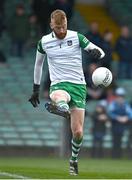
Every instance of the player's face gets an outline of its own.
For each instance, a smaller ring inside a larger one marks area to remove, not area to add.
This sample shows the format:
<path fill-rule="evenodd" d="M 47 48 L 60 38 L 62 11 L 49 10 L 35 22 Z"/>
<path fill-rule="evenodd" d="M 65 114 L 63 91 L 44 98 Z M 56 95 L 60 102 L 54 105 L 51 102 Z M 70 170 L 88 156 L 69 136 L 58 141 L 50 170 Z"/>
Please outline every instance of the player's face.
<path fill-rule="evenodd" d="M 54 32 L 57 38 L 60 39 L 64 39 L 66 35 L 67 31 L 67 20 L 65 19 L 62 24 L 56 24 L 54 20 L 51 21 L 51 28 Z"/>

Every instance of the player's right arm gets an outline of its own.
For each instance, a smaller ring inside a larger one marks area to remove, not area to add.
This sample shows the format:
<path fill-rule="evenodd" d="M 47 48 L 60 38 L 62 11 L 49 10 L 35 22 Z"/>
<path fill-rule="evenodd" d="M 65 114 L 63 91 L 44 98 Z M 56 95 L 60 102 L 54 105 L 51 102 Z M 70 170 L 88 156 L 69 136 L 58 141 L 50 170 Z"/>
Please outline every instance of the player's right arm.
<path fill-rule="evenodd" d="M 34 79 L 33 90 L 33 94 L 32 94 L 30 99 L 29 100 L 33 106 L 33 107 L 37 107 L 40 102 L 39 99 L 40 83 L 41 83 L 42 71 L 44 61 L 46 54 L 42 47 L 41 39 L 38 43 L 36 55 L 36 58 L 34 68 Z"/>

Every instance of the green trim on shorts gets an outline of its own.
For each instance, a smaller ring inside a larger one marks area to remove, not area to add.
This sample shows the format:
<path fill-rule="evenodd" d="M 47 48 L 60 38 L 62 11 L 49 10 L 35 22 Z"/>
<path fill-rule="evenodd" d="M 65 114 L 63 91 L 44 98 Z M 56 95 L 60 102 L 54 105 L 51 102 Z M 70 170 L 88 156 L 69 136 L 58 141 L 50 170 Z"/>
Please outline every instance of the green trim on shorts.
<path fill-rule="evenodd" d="M 50 89 L 50 95 L 53 91 L 58 90 L 65 90 L 71 97 L 71 99 L 69 103 L 68 103 L 70 107 L 71 108 L 76 107 L 80 108 L 85 109 L 86 101 L 86 85 L 84 84 L 77 84 L 69 82 L 62 82 L 51 86 Z"/>

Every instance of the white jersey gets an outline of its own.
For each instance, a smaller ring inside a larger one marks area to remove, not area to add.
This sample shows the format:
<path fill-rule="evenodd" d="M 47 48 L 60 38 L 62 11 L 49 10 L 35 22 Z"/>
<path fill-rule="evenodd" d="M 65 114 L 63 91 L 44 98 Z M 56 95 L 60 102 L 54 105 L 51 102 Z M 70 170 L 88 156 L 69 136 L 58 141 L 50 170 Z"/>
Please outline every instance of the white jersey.
<path fill-rule="evenodd" d="M 53 32 L 45 36 L 43 36 L 38 45 L 38 54 L 36 58 L 36 67 L 34 73 L 34 83 L 36 84 L 40 84 L 41 77 L 41 73 L 37 70 L 37 59 L 41 59 L 41 54 L 45 54 L 46 52 L 48 62 L 49 70 L 50 75 L 51 85 L 61 82 L 70 82 L 78 84 L 85 84 L 85 80 L 82 65 L 82 55 L 81 48 L 83 48 L 87 50 L 94 48 L 96 47 L 91 43 L 89 41 L 85 36 L 74 31 L 67 30 L 67 34 L 65 38 L 63 39 L 58 39 Z M 98 47 L 96 46 L 101 52 L 104 52 Z M 37 74 L 40 73 L 40 75 Z"/>

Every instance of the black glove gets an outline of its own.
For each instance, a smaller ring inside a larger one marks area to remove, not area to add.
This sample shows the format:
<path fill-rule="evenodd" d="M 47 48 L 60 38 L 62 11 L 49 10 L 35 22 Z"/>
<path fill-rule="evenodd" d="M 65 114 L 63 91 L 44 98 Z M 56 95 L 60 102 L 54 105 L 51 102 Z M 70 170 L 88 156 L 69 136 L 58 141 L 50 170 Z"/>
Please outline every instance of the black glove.
<path fill-rule="evenodd" d="M 39 103 L 40 105 L 39 97 L 39 93 L 40 85 L 34 84 L 33 87 L 33 95 L 32 93 L 30 100 L 29 98 L 29 102 L 32 102 L 30 103 L 34 106 L 32 107 L 37 107 L 38 105 Z"/>
<path fill-rule="evenodd" d="M 98 49 L 94 48 L 96 49 L 89 50 L 89 52 L 90 56 L 91 56 L 96 59 L 99 59 L 101 57 L 101 53 Z"/>

